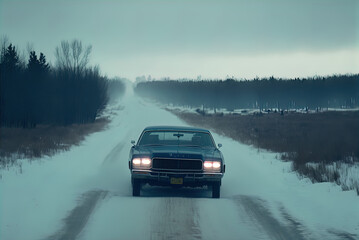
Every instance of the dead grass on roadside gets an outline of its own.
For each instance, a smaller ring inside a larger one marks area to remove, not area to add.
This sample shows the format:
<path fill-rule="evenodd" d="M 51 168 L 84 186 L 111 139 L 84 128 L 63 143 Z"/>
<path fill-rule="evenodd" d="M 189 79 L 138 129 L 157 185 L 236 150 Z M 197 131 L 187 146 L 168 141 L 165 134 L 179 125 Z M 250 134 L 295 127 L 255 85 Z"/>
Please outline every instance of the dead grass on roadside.
<path fill-rule="evenodd" d="M 5 166 L 11 164 L 18 158 L 38 158 L 47 155 L 52 155 L 59 151 L 68 150 L 71 146 L 79 144 L 88 135 L 94 132 L 100 131 L 105 128 L 109 121 L 107 118 L 100 118 L 93 123 L 83 124 L 75 124 L 66 126 L 39 125 L 35 128 L 30 129 L 18 128 L 12 128 L 0 127 L 0 165 Z"/>
<path fill-rule="evenodd" d="M 325 169 L 322 167 L 315 171 L 311 168 L 307 167 L 306 163 L 317 163 L 323 166 L 337 162 L 344 162 L 351 163 L 359 161 L 359 111 L 342 111 L 344 112 L 333 111 L 307 114 L 303 113 L 290 113 L 282 115 L 278 113 L 243 115 L 233 115 L 205 114 L 205 115 L 175 111 L 174 113 L 187 122 L 192 125 L 205 127 L 211 129 L 220 134 L 225 135 L 235 140 L 261 148 L 276 152 L 282 153 L 282 159 L 293 161 L 293 168 L 301 174 L 309 177 L 314 181 L 337 181 L 339 176 L 337 172 L 330 173 L 330 176 L 325 176 Z"/>

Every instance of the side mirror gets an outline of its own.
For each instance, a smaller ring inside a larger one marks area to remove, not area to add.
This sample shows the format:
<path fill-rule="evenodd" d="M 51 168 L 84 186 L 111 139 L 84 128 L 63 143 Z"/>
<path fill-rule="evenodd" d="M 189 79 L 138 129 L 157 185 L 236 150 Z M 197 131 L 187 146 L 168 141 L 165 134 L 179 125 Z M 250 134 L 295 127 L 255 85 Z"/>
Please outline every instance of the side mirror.
<path fill-rule="evenodd" d="M 135 141 L 133 140 L 131 140 L 131 144 L 134 145 L 135 145 Z"/>
<path fill-rule="evenodd" d="M 220 143 L 218 143 L 218 148 L 221 148 L 222 146 L 222 144 Z"/>

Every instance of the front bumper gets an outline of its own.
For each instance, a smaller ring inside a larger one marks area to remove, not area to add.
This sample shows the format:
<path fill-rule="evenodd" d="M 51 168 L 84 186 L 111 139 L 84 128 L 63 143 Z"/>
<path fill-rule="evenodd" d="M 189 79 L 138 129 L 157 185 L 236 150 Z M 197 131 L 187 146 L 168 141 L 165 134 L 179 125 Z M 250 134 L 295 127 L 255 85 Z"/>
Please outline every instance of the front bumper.
<path fill-rule="evenodd" d="M 193 172 L 166 172 L 149 170 L 131 169 L 132 180 L 136 179 L 142 182 L 140 183 L 147 183 L 151 185 L 158 186 L 184 186 L 199 187 L 208 185 L 212 185 L 214 183 L 221 182 L 221 178 L 223 177 L 223 173 L 215 173 Z M 176 185 L 171 184 L 171 178 L 182 178 L 184 183 Z"/>

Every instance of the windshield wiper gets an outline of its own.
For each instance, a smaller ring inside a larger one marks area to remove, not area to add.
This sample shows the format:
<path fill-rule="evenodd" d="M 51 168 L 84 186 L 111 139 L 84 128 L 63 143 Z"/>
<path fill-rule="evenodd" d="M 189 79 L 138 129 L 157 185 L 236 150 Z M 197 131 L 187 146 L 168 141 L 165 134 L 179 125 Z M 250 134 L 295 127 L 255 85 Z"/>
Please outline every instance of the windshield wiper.
<path fill-rule="evenodd" d="M 178 146 L 192 147 L 197 147 L 201 148 L 204 146 L 196 145 L 180 145 Z"/>
<path fill-rule="evenodd" d="M 144 145 L 139 145 L 142 146 L 166 146 L 163 144 L 146 144 Z"/>

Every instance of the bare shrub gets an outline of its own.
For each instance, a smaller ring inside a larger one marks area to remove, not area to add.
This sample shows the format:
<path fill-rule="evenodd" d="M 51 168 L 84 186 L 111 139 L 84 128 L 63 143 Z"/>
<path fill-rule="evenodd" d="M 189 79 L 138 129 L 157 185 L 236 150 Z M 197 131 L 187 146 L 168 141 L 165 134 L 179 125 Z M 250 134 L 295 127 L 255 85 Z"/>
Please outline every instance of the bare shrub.
<path fill-rule="evenodd" d="M 359 162 L 359 111 L 346 111 L 344 112 L 332 111 L 310 114 L 302 113 L 290 113 L 282 115 L 278 113 L 243 115 L 228 114 L 221 116 L 210 114 L 203 115 L 194 113 L 175 112 L 175 114 L 190 124 L 209 128 L 216 132 L 227 136 L 235 140 L 261 148 L 277 152 L 282 153 L 281 159 L 293 161 L 293 169 L 297 171 L 301 174 L 309 177 L 314 182 L 324 182 L 322 181 L 338 182 L 340 175 L 337 171 L 330 171 L 325 167 L 329 164 L 340 162 L 349 163 Z M 315 168 L 308 167 L 307 163 L 315 163 L 319 166 Z"/>

